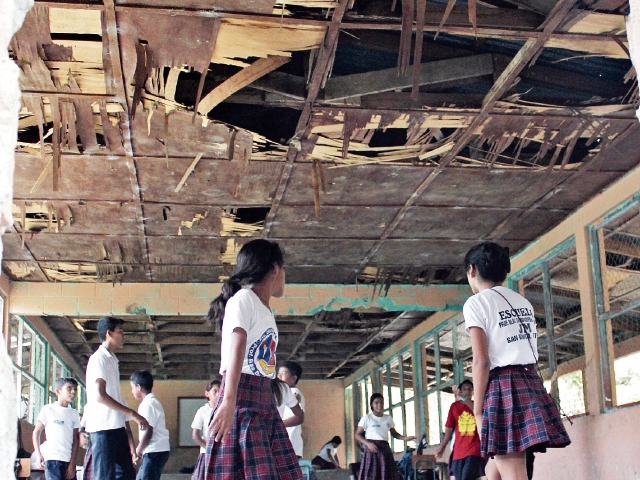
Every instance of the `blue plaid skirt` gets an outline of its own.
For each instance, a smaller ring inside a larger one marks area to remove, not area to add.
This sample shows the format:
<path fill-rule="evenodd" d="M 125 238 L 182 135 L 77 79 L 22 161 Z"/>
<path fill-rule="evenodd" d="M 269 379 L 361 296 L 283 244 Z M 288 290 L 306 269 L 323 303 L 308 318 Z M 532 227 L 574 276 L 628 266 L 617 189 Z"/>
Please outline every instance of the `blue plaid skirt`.
<path fill-rule="evenodd" d="M 234 422 L 231 433 L 225 437 L 224 442 L 215 442 L 212 437 L 207 438 L 206 452 L 200 455 L 191 480 L 302 480 L 303 476 L 286 430 L 277 409 L 270 385 L 271 379 L 252 375 L 241 374 L 238 389 Z M 212 416 L 213 417 L 225 394 L 225 378 L 223 377 L 221 388 Z"/>
<path fill-rule="evenodd" d="M 481 439 L 481 455 L 485 458 L 528 450 L 543 451 L 547 448 L 563 448 L 571 443 L 553 399 L 546 391 L 540 378 L 537 374 L 534 365 L 518 365 L 495 368 L 491 370 L 487 390 L 484 398 Z"/>

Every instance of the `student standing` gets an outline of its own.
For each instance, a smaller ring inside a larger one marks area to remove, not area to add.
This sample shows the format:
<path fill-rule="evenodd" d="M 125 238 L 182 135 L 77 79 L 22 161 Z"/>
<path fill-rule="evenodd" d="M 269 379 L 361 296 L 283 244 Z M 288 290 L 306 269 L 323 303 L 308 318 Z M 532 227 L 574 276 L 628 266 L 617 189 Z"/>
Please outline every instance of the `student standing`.
<path fill-rule="evenodd" d="M 271 383 L 272 391 L 275 399 L 278 412 L 283 421 L 284 426 L 288 428 L 294 426 L 301 425 L 304 421 L 304 412 L 301 408 L 296 397 L 289 386 L 284 382 L 277 378 L 273 378 Z M 285 420 L 285 410 L 289 410 L 293 412 L 293 416 L 287 417 Z"/>
<path fill-rule="evenodd" d="M 283 296 L 285 280 L 283 253 L 277 243 L 258 238 L 245 244 L 238 253 L 236 269 L 229 279 L 223 283 L 221 294 L 212 301 L 208 315 L 209 322 L 221 323 L 221 373 L 223 377 L 219 398 L 209 426 L 206 453 L 200 457 L 193 476 L 193 480 L 302 480 L 302 474 L 285 428 L 276 408 L 270 383 L 275 374 L 278 331 L 269 302 L 271 298 Z"/>
<path fill-rule="evenodd" d="M 166 427 L 164 408 L 152 392 L 153 386 L 153 377 L 151 373 L 145 370 L 139 370 L 132 374 L 130 380 L 132 395 L 141 402 L 138 408 L 138 413 L 148 421 L 148 427 L 139 432 L 139 441 L 136 451 L 136 456 L 143 459 L 135 480 L 160 480 L 161 474 L 170 454 L 169 432 Z"/>
<path fill-rule="evenodd" d="M 464 263 L 469 283 L 474 294 L 464 305 L 463 312 L 467 331 L 471 338 L 473 357 L 473 380 L 478 400 L 474 406 L 474 412 L 480 435 L 482 457 L 494 457 L 497 472 L 487 465 L 487 475 L 492 479 L 527 480 L 526 451 L 543 451 L 547 448 L 559 448 L 567 446 L 570 441 L 554 402 L 544 388 L 542 380 L 536 372 L 537 353 L 537 332 L 533 308 L 527 299 L 511 290 L 501 286 L 510 270 L 509 250 L 491 242 L 485 242 L 472 248 L 465 256 Z"/>
<path fill-rule="evenodd" d="M 206 404 L 199 408 L 195 415 L 191 425 L 192 431 L 192 438 L 200 447 L 200 456 L 206 452 L 206 445 L 208 429 L 208 425 L 214 408 L 216 404 L 221 383 L 217 378 L 208 383 L 205 389 L 205 397 L 208 400 Z"/>
<path fill-rule="evenodd" d="M 370 398 L 370 404 L 371 412 L 360 419 L 354 438 L 364 446 L 359 475 L 359 480 L 398 480 L 399 476 L 394 458 L 387 439 L 390 432 L 393 437 L 405 441 L 412 440 L 416 437 L 406 437 L 397 432 L 392 417 L 383 414 L 384 404 L 383 396 L 379 393 L 373 393 Z"/>
<path fill-rule="evenodd" d="M 123 320 L 112 317 L 102 317 L 98 323 L 98 334 L 102 344 L 89 359 L 86 373 L 87 403 L 86 407 L 91 413 L 86 419 L 86 431 L 90 433 L 92 456 L 92 476 L 97 480 L 135 480 L 134 462 L 137 461 L 133 439 L 127 420 L 131 418 L 138 423 L 140 429 L 145 430 L 148 426 L 147 420 L 133 410 L 127 407 L 121 395 L 119 365 L 114 351 L 123 347 L 124 341 Z"/>
<path fill-rule="evenodd" d="M 278 378 L 289 386 L 296 397 L 299 405 L 304 413 L 305 408 L 305 398 L 301 391 L 297 388 L 297 384 L 302 375 L 302 368 L 298 363 L 291 361 L 287 361 L 282 363 L 278 370 Z M 302 458 L 303 454 L 303 442 L 301 424 L 294 426 L 287 426 L 287 431 L 292 445 L 298 458 Z M 284 411 L 283 420 L 287 420 L 295 415 L 288 406 Z"/>
<path fill-rule="evenodd" d="M 435 453 L 436 457 L 441 457 L 455 430 L 455 439 L 449 466 L 452 475 L 457 480 L 475 480 L 480 477 L 484 477 L 484 461 L 480 454 L 480 440 L 478 435 L 473 411 L 474 405 L 472 400 L 473 390 L 473 383 L 469 380 L 465 380 L 458 386 L 457 393 L 459 400 L 451 404 L 445 426 L 445 436 L 440 446 Z"/>
<path fill-rule="evenodd" d="M 51 404 L 45 405 L 40 411 L 32 437 L 38 463 L 45 468 L 45 480 L 62 480 L 76 478 L 76 461 L 79 439 L 80 418 L 77 411 L 71 407 L 75 399 L 77 386 L 76 379 L 63 377 L 57 380 L 55 387 L 55 392 L 57 396 L 57 401 Z M 47 439 L 46 457 L 42 455 L 40 441 L 43 428 Z"/>

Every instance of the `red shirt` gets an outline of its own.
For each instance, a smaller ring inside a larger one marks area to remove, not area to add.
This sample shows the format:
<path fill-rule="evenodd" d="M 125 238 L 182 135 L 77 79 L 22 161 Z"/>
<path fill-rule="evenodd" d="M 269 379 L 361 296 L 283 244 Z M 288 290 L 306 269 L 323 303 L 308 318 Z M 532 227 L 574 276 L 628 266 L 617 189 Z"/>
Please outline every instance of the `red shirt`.
<path fill-rule="evenodd" d="M 453 459 L 458 460 L 470 456 L 480 456 L 480 440 L 476 428 L 475 418 L 472 410 L 464 403 L 460 401 L 456 401 L 451 405 L 445 426 L 448 428 L 455 428 L 455 439 L 453 447 Z"/>

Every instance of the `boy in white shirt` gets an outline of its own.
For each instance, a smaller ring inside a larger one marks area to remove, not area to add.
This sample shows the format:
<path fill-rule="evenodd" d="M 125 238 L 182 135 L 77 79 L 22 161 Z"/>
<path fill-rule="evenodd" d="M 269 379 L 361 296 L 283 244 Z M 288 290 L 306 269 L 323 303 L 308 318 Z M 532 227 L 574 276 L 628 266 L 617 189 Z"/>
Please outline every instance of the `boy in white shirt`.
<path fill-rule="evenodd" d="M 192 438 L 200 447 L 200 454 L 206 453 L 206 444 L 208 436 L 208 426 L 212 416 L 212 413 L 216 403 L 221 384 L 221 380 L 215 379 L 208 383 L 205 392 L 205 397 L 209 400 L 206 404 L 199 408 L 195 415 L 191 425 L 192 431 Z"/>
<path fill-rule="evenodd" d="M 55 390 L 58 400 L 51 404 L 45 405 L 40 411 L 32 437 L 37 463 L 44 467 L 46 480 L 63 480 L 76 477 L 76 459 L 78 447 L 78 434 L 80 423 L 80 419 L 77 411 L 71 407 L 75 399 L 77 386 L 76 379 L 64 377 L 56 381 Z M 41 434 L 43 429 L 45 430 L 47 441 L 45 456 L 43 455 L 40 444 Z"/>
<path fill-rule="evenodd" d="M 288 385 L 298 401 L 298 404 L 304 413 L 305 408 L 305 399 L 303 394 L 296 386 L 302 375 L 302 368 L 298 363 L 291 361 L 285 361 L 279 366 L 277 377 Z M 300 459 L 303 455 L 303 442 L 301 425 L 287 427 L 288 435 L 297 457 Z M 284 415 L 281 419 L 286 420 L 291 417 L 296 416 L 290 407 L 286 407 Z"/>
<path fill-rule="evenodd" d="M 122 348 L 124 344 L 123 320 L 115 317 L 103 317 L 99 320 L 97 328 L 99 337 L 102 343 L 96 352 L 89 359 L 86 372 L 87 403 L 84 409 L 91 411 L 86 420 L 86 431 L 90 433 L 92 456 L 92 476 L 97 480 L 134 480 L 136 475 L 133 463 L 137 461 L 132 433 L 127 420 L 133 419 L 142 431 L 148 427 L 148 421 L 135 411 L 127 407 L 121 395 L 119 365 L 115 350 Z"/>
<path fill-rule="evenodd" d="M 164 466 L 168 460 L 170 452 L 169 433 L 165 424 L 165 414 L 162 406 L 152 392 L 153 384 L 153 375 L 144 369 L 132 373 L 130 381 L 133 397 L 141 402 L 138 408 L 138 413 L 148 421 L 148 428 L 139 431 L 139 441 L 136 451 L 137 457 L 142 458 L 142 463 L 135 480 L 159 480 Z"/>

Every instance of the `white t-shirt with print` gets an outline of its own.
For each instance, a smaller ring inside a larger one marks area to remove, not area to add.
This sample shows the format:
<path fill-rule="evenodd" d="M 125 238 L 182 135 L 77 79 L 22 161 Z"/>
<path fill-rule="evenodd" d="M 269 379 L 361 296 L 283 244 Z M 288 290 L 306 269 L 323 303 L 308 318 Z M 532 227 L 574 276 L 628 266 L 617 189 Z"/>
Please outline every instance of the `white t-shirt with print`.
<path fill-rule="evenodd" d="M 534 312 L 533 308 L 529 301 L 517 293 L 501 286 L 490 289 L 486 289 L 470 297 L 464 304 L 463 311 L 465 322 L 465 329 L 468 335 L 470 327 L 478 327 L 486 332 L 490 369 L 511 365 L 525 365 L 535 363 L 537 359 L 537 333 Z"/>
<path fill-rule="evenodd" d="M 208 426 L 210 422 L 213 409 L 208 402 L 198 409 L 191 424 L 191 428 L 199 430 L 201 433 L 201 437 L 206 440 L 208 437 Z M 200 449 L 200 453 L 206 453 L 206 448 L 201 446 Z"/>
<path fill-rule="evenodd" d="M 287 430 L 289 437 L 291 443 L 297 456 L 303 456 L 303 447 L 302 430 L 301 425 L 291 427 L 287 427 Z M 301 391 L 295 387 L 291 387 L 292 393 L 299 398 L 298 402 L 302 410 L 305 411 L 305 398 Z M 293 416 L 294 414 L 291 409 L 287 407 L 284 414 L 283 419 L 286 419 Z"/>
<path fill-rule="evenodd" d="M 169 434 L 166 424 L 164 409 L 153 393 L 148 393 L 138 407 L 138 413 L 147 420 L 149 424 L 153 429 L 150 441 L 143 451 L 143 455 L 149 453 L 170 451 Z M 144 432 L 139 431 L 139 439 Z"/>
<path fill-rule="evenodd" d="M 388 441 L 388 435 L 390 430 L 395 427 L 393 420 L 390 416 L 386 415 L 379 417 L 370 412 L 370 413 L 362 417 L 358 424 L 358 427 L 363 427 L 365 432 L 365 438 L 369 440 L 379 440 Z"/>
<path fill-rule="evenodd" d="M 80 420 L 78 412 L 74 409 L 70 407 L 63 407 L 56 403 L 46 405 L 41 408 L 37 420 L 44 425 L 45 433 L 47 438 L 45 451 L 40 450 L 46 461 L 55 460 L 65 462 L 69 462 L 71 458 L 74 429 L 79 429 L 80 425 Z"/>
<path fill-rule="evenodd" d="M 230 355 L 230 338 L 234 329 L 240 327 L 247 333 L 247 343 L 241 372 L 245 374 L 274 378 L 276 373 L 276 351 L 278 340 L 278 331 L 273 313 L 258 297 L 250 288 L 245 288 L 236 293 L 226 304 L 221 336 L 221 362 L 220 373 L 223 374 L 226 370 Z"/>

